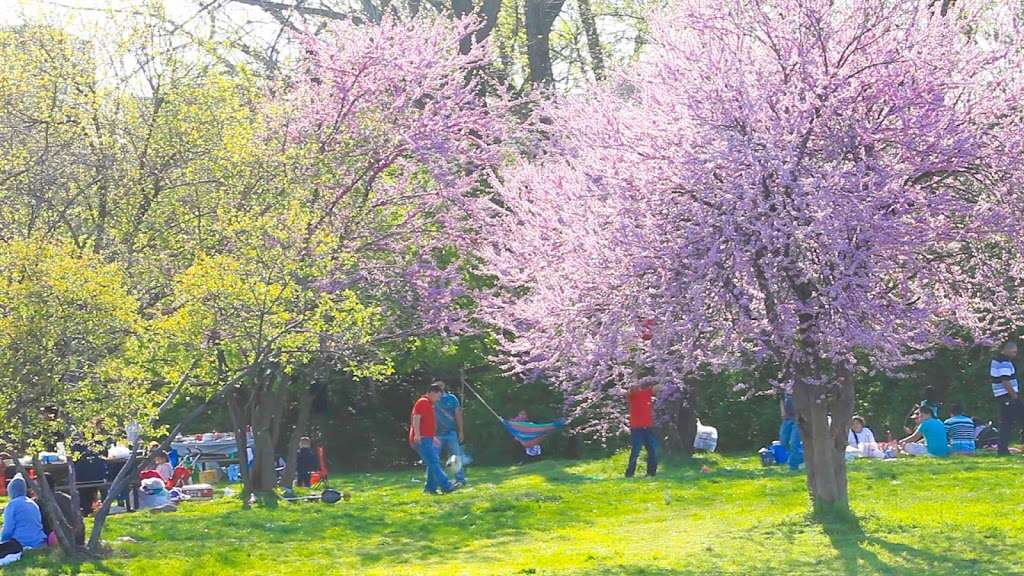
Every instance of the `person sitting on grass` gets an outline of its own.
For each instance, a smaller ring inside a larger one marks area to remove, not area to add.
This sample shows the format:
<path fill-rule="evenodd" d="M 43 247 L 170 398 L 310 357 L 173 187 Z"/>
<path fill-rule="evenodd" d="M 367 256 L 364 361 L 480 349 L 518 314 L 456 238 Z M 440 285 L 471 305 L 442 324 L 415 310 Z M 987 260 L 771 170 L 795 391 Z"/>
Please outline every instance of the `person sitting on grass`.
<path fill-rule="evenodd" d="M 959 454 L 974 455 L 976 451 L 976 446 L 974 433 L 975 427 L 973 419 L 964 415 L 963 416 L 961 404 L 954 404 L 951 408 L 951 417 L 945 420 L 944 424 L 951 442 L 952 453 Z"/>
<path fill-rule="evenodd" d="M 312 449 L 311 440 L 308 436 L 303 436 L 299 442 L 299 449 L 296 456 L 297 485 L 301 487 L 310 488 L 312 473 L 318 470 L 319 465 L 316 455 Z"/>
<path fill-rule="evenodd" d="M 10 499 L 3 513 L 3 525 L 0 534 L 0 565 L 6 565 L 20 560 L 23 550 L 45 546 L 47 538 L 43 530 L 42 518 L 38 505 L 28 497 L 27 483 L 20 473 L 14 476 L 7 485 L 7 492 Z"/>
<path fill-rule="evenodd" d="M 949 455 L 949 449 L 947 443 L 945 426 L 938 420 L 933 417 L 933 412 L 930 406 L 925 405 L 918 408 L 918 416 L 920 423 L 914 433 L 899 442 L 905 453 L 916 456 L 926 456 L 944 457 Z M 919 443 L 923 439 L 925 443 Z"/>
<path fill-rule="evenodd" d="M 975 426 L 974 431 L 974 437 L 976 449 L 990 448 L 995 449 L 998 445 L 999 432 L 993 425 L 992 421 L 984 421 L 979 418 L 974 418 L 973 421 Z"/>
<path fill-rule="evenodd" d="M 873 457 L 880 458 L 884 456 L 878 445 L 871 429 L 865 426 L 865 420 L 860 416 L 854 415 L 851 420 L 851 425 L 848 435 L 848 446 L 857 452 L 859 457 Z"/>

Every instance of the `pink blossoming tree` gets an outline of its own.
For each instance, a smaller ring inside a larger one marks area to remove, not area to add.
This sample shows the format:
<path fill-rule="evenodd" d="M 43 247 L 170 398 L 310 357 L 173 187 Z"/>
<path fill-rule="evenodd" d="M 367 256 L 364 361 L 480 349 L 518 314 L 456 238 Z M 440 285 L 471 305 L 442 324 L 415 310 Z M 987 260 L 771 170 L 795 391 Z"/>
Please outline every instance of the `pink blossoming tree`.
<path fill-rule="evenodd" d="M 694 371 L 770 365 L 793 394 L 806 449 L 809 488 L 816 510 L 848 508 L 844 454 L 857 374 L 867 365 L 894 366 L 921 356 L 958 320 L 982 333 L 981 315 L 960 314 L 976 295 L 960 289 L 979 264 L 952 266 L 951 256 L 992 241 L 1009 248 L 1019 233 L 1010 212 L 1021 176 L 1022 87 L 1019 56 L 1005 40 L 1013 24 L 998 13 L 974 13 L 955 7 L 942 17 L 940 7 L 913 0 L 825 1 L 821 0 L 681 0 L 653 24 L 653 46 L 639 65 L 585 95 L 550 107 L 550 147 L 541 159 L 505 173 L 484 254 L 487 269 L 499 279 L 499 294 L 485 309 L 507 337 L 502 341 L 516 371 L 555 377 L 575 407 L 616 412 L 622 385 L 646 376 L 678 383 Z"/>
<path fill-rule="evenodd" d="M 245 487 L 270 498 L 276 481 L 275 454 L 291 398 L 298 397 L 298 416 L 288 453 L 295 453 L 313 402 L 313 384 L 327 363 L 358 377 L 381 378 L 390 368 L 383 344 L 426 332 L 452 334 L 465 329 L 462 272 L 457 248 L 472 217 L 477 190 L 500 159 L 507 128 L 507 102 L 497 97 L 486 101 L 478 84 L 490 61 L 486 46 L 465 42 L 475 30 L 473 21 L 423 17 L 401 22 L 390 17 L 366 27 L 340 21 L 319 35 L 305 38 L 299 69 L 262 104 L 257 146 L 231 167 L 237 189 L 216 224 L 220 243 L 177 277 L 173 305 L 187 349 L 216 369 L 217 379 L 233 384 L 227 394 L 241 454 L 245 454 L 245 429 L 251 427 L 255 443 L 252 475 L 242 466 Z"/>

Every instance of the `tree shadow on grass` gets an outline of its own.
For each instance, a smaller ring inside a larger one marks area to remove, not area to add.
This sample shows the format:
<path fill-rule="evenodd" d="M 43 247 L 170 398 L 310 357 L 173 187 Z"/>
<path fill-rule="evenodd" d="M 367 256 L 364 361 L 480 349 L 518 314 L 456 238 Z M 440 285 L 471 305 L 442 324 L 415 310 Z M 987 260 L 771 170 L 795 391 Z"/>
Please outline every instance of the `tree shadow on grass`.
<path fill-rule="evenodd" d="M 572 572 L 573 576 L 708 576 L 708 572 L 704 570 L 674 569 L 660 567 L 646 566 L 639 564 L 625 564 L 613 565 L 603 564 L 601 565 Z"/>
<path fill-rule="evenodd" d="M 349 550 L 364 564 L 420 562 L 451 556 L 452 552 L 467 547 L 473 547 L 475 557 L 491 555 L 498 561 L 501 546 L 522 541 L 538 531 L 554 531 L 594 523 L 591 518 L 574 514 L 556 513 L 563 499 L 560 495 L 533 490 L 496 492 L 484 489 L 473 497 L 462 496 L 460 500 L 442 501 L 441 508 L 417 515 L 412 525 L 405 525 L 386 514 L 374 514 L 375 518 L 350 519 L 350 529 L 373 535 L 376 539 Z"/>
<path fill-rule="evenodd" d="M 684 483 L 689 484 L 730 482 L 740 480 L 752 480 L 790 476 L 804 478 L 803 473 L 792 473 L 783 467 L 727 467 L 716 457 L 709 455 L 695 455 L 690 457 L 672 456 L 661 459 L 658 475 L 652 480 L 667 483 Z M 506 479 L 527 475 L 537 475 L 554 484 L 579 484 L 617 480 L 624 480 L 624 464 L 620 467 L 604 464 L 600 468 L 587 473 L 587 462 L 560 460 L 553 460 L 529 465 L 517 468 L 512 475 Z M 646 471 L 642 462 L 638 467 L 637 474 L 639 478 Z"/>
<path fill-rule="evenodd" d="M 850 515 L 827 515 L 819 518 L 822 528 L 839 557 L 843 572 L 847 574 L 855 574 L 860 573 L 859 564 L 862 562 L 876 572 L 886 574 L 891 572 L 892 567 L 879 558 L 876 554 L 864 547 L 869 540 L 862 527 L 859 519 L 851 513 Z"/>
<path fill-rule="evenodd" d="M 57 556 L 37 555 L 25 555 L 22 561 L 3 567 L 0 572 L 6 576 L 25 576 L 32 571 L 36 573 L 43 569 L 47 570 L 47 574 L 59 574 L 73 576 L 103 574 L 113 576 L 130 576 L 125 573 L 107 566 L 103 561 L 86 562 L 82 561 L 62 561 Z"/>
<path fill-rule="evenodd" d="M 1021 567 L 1006 557 L 1006 550 L 979 540 L 970 543 L 970 550 L 986 560 L 982 561 L 958 555 L 954 552 L 937 551 L 936 548 L 947 549 L 945 540 L 930 548 L 918 547 L 903 543 L 893 542 L 881 537 L 868 535 L 864 531 L 858 518 L 850 516 L 819 517 L 823 529 L 839 557 L 843 573 L 852 574 L 871 572 L 881 574 L 910 573 L 933 570 L 941 567 L 944 572 L 968 574 L 1018 574 Z M 899 562 L 895 564 L 884 561 L 872 548 L 881 550 Z M 948 536 L 949 541 L 965 539 L 963 534 L 944 534 L 940 537 Z"/>

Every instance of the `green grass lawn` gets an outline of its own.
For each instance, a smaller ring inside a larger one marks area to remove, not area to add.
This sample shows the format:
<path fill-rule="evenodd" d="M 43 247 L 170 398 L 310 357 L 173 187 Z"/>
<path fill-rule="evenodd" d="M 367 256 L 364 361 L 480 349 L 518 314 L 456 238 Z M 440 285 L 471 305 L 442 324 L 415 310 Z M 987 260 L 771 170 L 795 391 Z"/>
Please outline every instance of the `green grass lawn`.
<path fill-rule="evenodd" d="M 470 469 L 471 487 L 450 496 L 422 496 L 418 470 L 339 476 L 333 483 L 355 493 L 352 501 L 331 506 L 319 503 L 282 504 L 278 509 L 243 511 L 234 499 L 187 504 L 176 514 L 156 515 L 141 513 L 112 517 L 107 534 L 115 552 L 104 562 L 70 565 L 42 553 L 5 569 L 3 574 L 246 575 L 397 575 L 406 574 L 489 575 L 532 574 L 659 576 L 685 574 L 1024 574 L 1024 459 L 987 457 L 941 460 L 857 461 L 850 466 L 850 492 L 858 522 L 823 525 L 809 520 L 804 477 L 778 468 L 762 469 L 755 458 L 712 457 L 667 462 L 658 478 L 623 480 L 624 455 L 601 460 L 540 462 L 523 467 Z M 706 462 L 713 470 L 707 475 L 699 470 Z M 116 542 L 129 535 L 136 543 Z"/>

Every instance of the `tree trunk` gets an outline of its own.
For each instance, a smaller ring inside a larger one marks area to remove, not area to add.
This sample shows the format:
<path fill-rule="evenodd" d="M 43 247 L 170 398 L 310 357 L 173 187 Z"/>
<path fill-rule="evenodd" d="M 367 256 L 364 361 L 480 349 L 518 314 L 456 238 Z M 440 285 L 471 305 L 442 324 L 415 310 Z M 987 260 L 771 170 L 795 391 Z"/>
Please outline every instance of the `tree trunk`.
<path fill-rule="evenodd" d="M 596 22 L 592 9 L 590 0 L 578 0 L 578 6 L 580 14 L 580 19 L 587 39 L 588 49 L 591 59 L 591 67 L 597 80 L 603 80 L 605 75 L 605 70 L 604 57 Z"/>
<path fill-rule="evenodd" d="M 529 81 L 535 85 L 549 87 L 554 84 L 554 78 L 551 58 L 550 37 L 552 27 L 562 8 L 565 0 L 526 0 L 525 17 L 525 24 L 527 39 L 527 51 L 529 70 Z"/>
<path fill-rule="evenodd" d="M 296 422 L 289 441 L 285 458 L 286 463 L 281 482 L 283 487 L 290 488 L 294 485 L 297 469 L 297 455 L 300 439 L 307 433 L 312 406 L 315 395 L 313 385 L 309 385 L 299 399 Z"/>
<path fill-rule="evenodd" d="M 676 417 L 676 425 L 682 452 L 692 454 L 694 442 L 696 436 L 698 391 L 695 383 L 690 383 L 683 387 L 681 392 L 683 396 Z"/>
<path fill-rule="evenodd" d="M 101 539 L 101 535 L 113 501 L 129 486 L 131 479 L 135 474 L 137 455 L 139 444 L 132 445 L 132 451 L 128 460 L 115 477 L 110 488 L 99 509 L 94 516 L 92 530 L 87 546 L 90 551 L 94 553 L 98 552 Z"/>
<path fill-rule="evenodd" d="M 476 31 L 476 41 L 481 44 L 489 37 L 497 23 L 498 16 L 501 8 L 501 0 L 483 0 L 479 7 L 478 14 L 482 21 L 480 28 Z"/>
<path fill-rule="evenodd" d="M 270 503 L 276 500 L 275 488 L 277 484 L 276 465 L 276 450 L 280 429 L 280 423 L 287 397 L 287 383 L 279 370 L 275 368 L 257 389 L 251 417 L 254 440 L 254 450 L 252 484 L 252 490 L 263 503 Z"/>
<path fill-rule="evenodd" d="M 799 377 L 794 385 L 793 396 L 803 442 L 808 486 L 815 514 L 849 514 L 845 453 L 850 420 L 853 414 L 854 390 L 852 379 L 849 375 L 840 375 L 832 386 L 814 385 Z"/>
<path fill-rule="evenodd" d="M 73 457 L 69 454 L 67 463 L 68 469 L 68 488 L 71 501 L 71 508 L 72 518 L 68 519 L 72 526 L 76 526 L 80 525 L 81 515 L 81 500 L 77 485 L 77 474 L 73 462 Z M 37 474 L 41 474 L 42 470 L 41 465 L 36 464 Z M 33 457 L 34 463 L 37 458 Z"/>
<path fill-rule="evenodd" d="M 239 388 L 235 388 L 227 394 L 227 402 L 236 440 L 236 449 L 238 456 L 239 470 L 243 485 L 240 497 L 244 507 L 248 508 L 252 490 L 252 486 L 247 449 L 248 430 L 247 432 L 248 419 L 239 396 Z"/>
<path fill-rule="evenodd" d="M 452 0 L 451 5 L 452 14 L 454 18 L 459 19 L 465 18 L 472 12 L 473 8 L 472 0 Z M 460 40 L 459 52 L 462 54 L 468 54 L 472 47 L 474 39 L 472 34 Z"/>

